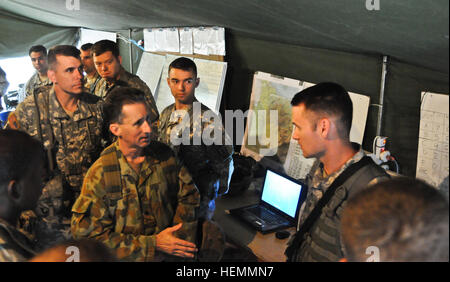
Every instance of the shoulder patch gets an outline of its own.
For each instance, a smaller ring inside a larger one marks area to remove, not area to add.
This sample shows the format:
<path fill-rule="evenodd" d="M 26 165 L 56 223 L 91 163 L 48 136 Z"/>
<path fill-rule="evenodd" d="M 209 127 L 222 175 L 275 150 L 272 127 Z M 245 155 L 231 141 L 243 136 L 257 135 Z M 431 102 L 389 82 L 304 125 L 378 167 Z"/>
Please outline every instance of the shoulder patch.
<path fill-rule="evenodd" d="M 7 120 L 7 125 L 6 123 L 5 128 L 13 129 L 17 130 L 20 129 L 20 125 L 17 119 L 15 112 L 13 112 L 9 114 Z"/>

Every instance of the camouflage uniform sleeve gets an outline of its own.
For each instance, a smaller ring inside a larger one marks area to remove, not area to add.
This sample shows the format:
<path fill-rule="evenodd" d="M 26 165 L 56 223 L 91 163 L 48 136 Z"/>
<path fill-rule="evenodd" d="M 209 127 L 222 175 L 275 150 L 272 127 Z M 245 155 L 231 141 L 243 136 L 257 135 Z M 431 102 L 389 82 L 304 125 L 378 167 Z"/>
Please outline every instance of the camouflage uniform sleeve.
<path fill-rule="evenodd" d="M 171 112 L 169 108 L 170 107 L 166 107 L 161 113 L 159 117 L 159 121 L 157 129 L 158 135 L 158 141 L 164 143 L 168 145 L 170 145 L 170 139 L 167 135 L 167 127 L 170 117 Z"/>
<path fill-rule="evenodd" d="M 187 169 L 182 165 L 178 174 L 179 184 L 178 203 L 175 215 L 173 221 L 175 225 L 179 223 L 183 223 L 182 228 L 176 234 L 177 237 L 191 242 L 196 242 L 196 238 L 197 222 L 198 218 L 197 214 L 200 203 L 200 195 L 198 190 L 193 182 L 192 178 Z"/>
<path fill-rule="evenodd" d="M 154 99 L 153 95 L 149 87 L 143 82 L 142 81 L 143 85 L 143 89 L 146 96 L 148 98 L 152 105 L 152 107 L 155 107 L 156 108 L 156 103 Z M 157 108 L 156 111 L 159 115 Z"/>
<path fill-rule="evenodd" d="M 111 144 L 112 144 L 113 140 L 112 134 L 110 133 L 108 124 L 105 119 L 104 104 L 105 103 L 103 99 L 99 99 L 96 106 L 97 106 L 99 113 L 99 119 L 101 119 L 101 137 L 102 147 L 105 148 Z"/>
<path fill-rule="evenodd" d="M 155 117 L 159 117 L 159 112 L 157 108 L 155 100 L 152 93 L 150 89 L 145 82 L 138 77 L 135 77 L 129 81 L 129 85 L 138 89 L 144 92 L 145 95 L 150 105 L 150 109 Z"/>
<path fill-rule="evenodd" d="M 88 238 L 92 238 L 98 240 L 116 251 L 117 258 L 129 261 L 150 261 L 154 258 L 156 242 L 156 235 L 137 235 L 120 233 L 115 230 L 115 217 L 111 216 L 106 198 L 105 187 L 105 183 L 103 179 L 103 170 L 99 159 L 88 171 L 84 181 L 81 193 L 74 205 L 72 209 L 71 231 L 75 239 Z"/>
<path fill-rule="evenodd" d="M 33 85 L 32 81 L 34 76 L 32 76 L 27 82 L 25 86 L 25 97 L 32 95 L 33 93 L 32 94 Z"/>

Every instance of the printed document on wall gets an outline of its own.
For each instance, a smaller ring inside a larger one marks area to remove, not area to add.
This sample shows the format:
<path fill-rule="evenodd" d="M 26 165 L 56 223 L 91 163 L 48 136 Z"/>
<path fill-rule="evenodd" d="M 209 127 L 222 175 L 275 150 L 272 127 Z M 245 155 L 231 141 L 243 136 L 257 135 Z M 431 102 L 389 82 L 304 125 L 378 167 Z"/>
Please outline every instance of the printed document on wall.
<path fill-rule="evenodd" d="M 145 51 L 154 52 L 179 52 L 179 34 L 177 28 L 149 28 L 143 30 L 144 40 L 144 47 Z"/>
<path fill-rule="evenodd" d="M 193 40 L 192 29 L 187 27 L 183 28 L 180 28 L 179 30 L 180 42 L 180 53 L 183 54 L 193 54 Z"/>
<path fill-rule="evenodd" d="M 448 193 L 449 184 L 448 180 L 449 172 L 449 96 L 447 95 L 425 92 L 421 92 L 422 98 L 420 120 L 419 139 L 416 177 L 421 179 L 433 186 L 440 189 L 446 189 Z"/>
<path fill-rule="evenodd" d="M 196 98 L 202 103 L 212 110 L 217 114 L 219 113 L 223 90 L 226 75 L 227 67 L 227 63 L 223 62 L 207 60 L 195 58 L 194 61 L 197 67 L 198 75 L 200 79 L 200 83 L 196 90 Z"/>
<path fill-rule="evenodd" d="M 146 52 L 143 52 L 139 65 L 138 72 L 137 70 L 137 75 L 147 84 L 151 91 L 154 97 L 155 101 L 157 100 L 157 88 L 159 84 L 165 61 L 165 55 L 159 55 Z"/>
<path fill-rule="evenodd" d="M 218 55 L 225 56 L 225 29 L 220 27 L 200 27 L 198 28 L 194 28 L 193 31 L 194 53 L 204 55 Z"/>

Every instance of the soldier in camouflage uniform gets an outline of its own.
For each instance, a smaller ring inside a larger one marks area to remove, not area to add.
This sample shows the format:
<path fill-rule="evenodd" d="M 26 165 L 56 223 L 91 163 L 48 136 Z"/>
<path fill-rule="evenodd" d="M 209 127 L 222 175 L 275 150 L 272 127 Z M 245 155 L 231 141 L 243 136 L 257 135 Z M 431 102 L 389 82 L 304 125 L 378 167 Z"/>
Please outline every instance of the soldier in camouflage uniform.
<path fill-rule="evenodd" d="M 301 231 L 302 226 L 318 202 L 336 178 L 340 175 L 352 164 L 359 162 L 364 157 L 364 153 L 358 144 L 351 143 L 349 139 L 352 117 L 352 102 L 346 90 L 340 85 L 333 83 L 320 83 L 296 94 L 290 103 L 293 105 L 292 118 L 295 128 L 293 134 L 293 139 L 297 140 L 306 158 L 314 157 L 318 158 L 305 180 L 309 188 L 307 196 L 300 219 L 298 227 Z M 372 184 L 388 178 L 387 173 L 373 162 L 368 163 L 348 178 L 342 185 L 338 187 L 328 203 L 324 206 L 320 214 L 309 230 L 300 241 L 300 246 L 292 245 L 295 241 L 293 236 L 288 245 L 294 252 L 289 259 L 293 261 L 337 261 L 345 255 L 341 244 L 340 231 L 340 221 L 342 209 L 346 204 L 348 197 Z"/>
<path fill-rule="evenodd" d="M 392 262 L 426 262 L 449 261 L 449 204 L 443 195 L 434 187 L 418 179 L 403 177 L 396 177 L 390 180 L 378 183 L 350 198 L 342 213 L 341 226 L 342 241 L 345 248 L 346 261 L 357 262 L 371 261 Z M 373 252 L 366 252 L 371 247 L 378 247 L 378 257 Z"/>
<path fill-rule="evenodd" d="M 200 218 L 211 219 L 215 209 L 215 199 L 218 195 L 225 194 L 228 190 L 228 186 L 233 167 L 232 159 L 233 149 L 232 143 L 224 129 L 220 118 L 210 109 L 196 100 L 195 95 L 195 88 L 200 84 L 195 63 L 190 59 L 182 57 L 173 61 L 169 67 L 169 75 L 167 82 L 175 99 L 175 103 L 165 108 L 160 116 L 159 135 L 159 140 L 171 146 L 183 164 L 188 168 L 201 195 Z M 180 145 L 178 141 L 183 141 Z"/>
<path fill-rule="evenodd" d="M 157 122 L 157 117 L 148 109 L 148 105 L 142 92 L 135 88 L 121 87 L 112 91 L 106 100 L 104 110 L 110 131 L 119 139 L 102 152 L 101 156 L 88 171 L 83 186 L 81 194 L 72 209 L 72 233 L 75 238 L 86 237 L 96 239 L 115 250 L 118 258 L 127 261 L 157 261 L 167 259 L 168 257 L 193 258 L 197 250 L 195 243 L 195 234 L 197 226 L 197 211 L 199 203 L 199 194 L 186 168 L 178 165 L 171 149 L 167 145 L 150 139 L 151 123 Z"/>
<path fill-rule="evenodd" d="M 80 190 L 84 176 L 90 166 L 98 157 L 103 148 L 102 131 L 103 118 L 99 98 L 93 95 L 83 92 L 82 76 L 82 67 L 80 59 L 80 51 L 73 46 L 63 45 L 52 48 L 49 52 L 49 76 L 55 84 L 51 86 L 44 86 L 35 91 L 33 95 L 26 98 L 8 118 L 7 127 L 24 131 L 41 141 L 47 151 L 49 176 L 36 212 L 38 216 L 44 220 L 44 225 L 33 226 L 25 217 L 24 223 L 37 237 L 44 236 L 44 239 L 37 239 L 46 247 L 44 242 L 53 243 L 57 240 L 70 239 L 70 210 Z M 51 238 L 52 234 L 58 238 Z M 40 235 L 35 233 L 44 232 Z"/>
<path fill-rule="evenodd" d="M 36 72 L 28 81 L 25 86 L 25 97 L 19 97 L 19 102 L 21 102 L 27 97 L 33 94 L 33 91 L 41 86 L 52 85 L 52 81 L 50 79 L 47 74 L 48 68 L 47 55 L 47 51 L 45 47 L 41 45 L 32 46 L 29 51 L 29 55 L 32 62 L 33 66 L 36 70 Z"/>
<path fill-rule="evenodd" d="M 91 92 L 97 96 L 105 99 L 113 88 L 123 86 L 136 88 L 144 92 L 150 106 L 150 110 L 155 115 L 159 115 L 154 98 L 148 86 L 139 77 L 128 72 L 121 66 L 122 60 L 117 44 L 115 42 L 108 40 L 102 40 L 95 43 L 92 48 L 93 60 L 98 73 L 102 78 Z"/>
<path fill-rule="evenodd" d="M 101 78 L 96 69 L 93 60 L 92 55 L 92 51 L 91 51 L 93 44 L 91 43 L 87 43 L 82 45 L 80 49 L 81 55 L 81 59 L 83 66 L 83 68 L 86 74 L 84 78 L 84 86 L 86 91 L 90 93 L 93 93 L 95 88 L 97 84 L 101 79 Z"/>
<path fill-rule="evenodd" d="M 9 262 L 24 261 L 35 255 L 35 250 L 32 242 L 23 233 L 16 229 L 16 225 L 21 211 L 34 208 L 42 191 L 42 176 L 44 172 L 44 163 L 45 157 L 42 144 L 25 133 L 14 130 L 0 130 L 0 200 L 1 204 L 0 213 L 0 262 Z"/>

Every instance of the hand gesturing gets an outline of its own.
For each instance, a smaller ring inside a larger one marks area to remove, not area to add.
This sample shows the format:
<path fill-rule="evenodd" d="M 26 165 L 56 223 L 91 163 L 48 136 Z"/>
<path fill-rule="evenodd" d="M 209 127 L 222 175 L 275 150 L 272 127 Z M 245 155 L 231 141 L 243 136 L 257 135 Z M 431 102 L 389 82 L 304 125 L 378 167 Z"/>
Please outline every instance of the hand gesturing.
<path fill-rule="evenodd" d="M 182 257 L 193 258 L 195 253 L 198 251 L 195 244 L 178 238 L 173 235 L 173 231 L 174 232 L 181 228 L 182 223 L 172 227 L 168 227 L 156 235 L 156 249 L 171 255 Z"/>

